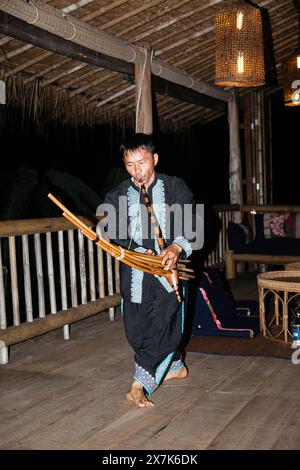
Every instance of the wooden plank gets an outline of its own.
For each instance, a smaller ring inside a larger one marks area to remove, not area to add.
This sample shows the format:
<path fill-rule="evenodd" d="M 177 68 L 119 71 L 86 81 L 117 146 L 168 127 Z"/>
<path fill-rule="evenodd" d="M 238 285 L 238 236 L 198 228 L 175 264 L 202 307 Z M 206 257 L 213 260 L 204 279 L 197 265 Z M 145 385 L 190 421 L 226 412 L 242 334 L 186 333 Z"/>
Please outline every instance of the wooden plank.
<path fill-rule="evenodd" d="M 86 304 L 87 302 L 87 294 L 86 281 L 87 283 L 86 273 L 85 254 L 84 237 L 80 230 L 78 230 L 78 236 L 79 258 L 79 272 L 80 276 L 81 296 L 81 304 Z"/>
<path fill-rule="evenodd" d="M 269 450 L 274 445 L 286 424 L 286 421 L 292 417 L 299 405 L 296 399 L 288 399 L 285 397 L 263 396 L 257 395 L 250 400 L 231 421 L 224 430 L 221 431 L 209 444 L 205 449 L 240 450 L 246 449 L 251 450 Z"/>
<path fill-rule="evenodd" d="M 98 286 L 99 294 L 100 298 L 103 298 L 105 295 L 105 285 L 104 268 L 103 251 L 101 248 L 97 247 L 97 255 L 98 275 Z"/>
<path fill-rule="evenodd" d="M 120 294 L 113 294 L 115 295 L 105 297 L 104 299 L 100 299 L 94 302 L 90 302 L 87 304 L 60 311 L 55 315 L 48 315 L 42 319 L 39 318 L 30 323 L 24 323 L 20 325 L 11 327 L 4 330 L 0 330 L 0 340 L 4 341 L 6 345 L 14 344 L 45 333 L 70 323 L 72 323 L 100 312 L 107 309 L 116 307 L 120 302 Z"/>
<path fill-rule="evenodd" d="M 96 300 L 96 290 L 95 277 L 94 256 L 94 246 L 93 242 L 89 239 L 88 240 L 88 249 L 89 269 L 89 276 L 90 296 L 90 300 L 92 301 Z"/>
<path fill-rule="evenodd" d="M 26 310 L 26 321 L 31 322 L 33 321 L 33 317 L 32 294 L 31 282 L 30 269 L 29 251 L 28 240 L 28 235 L 22 235 L 23 258 L 24 283 L 25 298 Z"/>
<path fill-rule="evenodd" d="M 300 447 L 300 435 L 299 431 L 300 427 L 300 411 L 299 406 L 294 412 L 292 416 L 288 419 L 284 426 L 282 426 L 279 432 L 275 441 L 272 445 L 271 450 L 295 450 L 299 451 Z"/>
<path fill-rule="evenodd" d="M 74 230 L 68 230 L 68 238 L 69 260 L 70 277 L 71 289 L 71 301 L 72 307 L 76 307 L 78 305 L 77 288 L 76 269 L 75 256 L 74 235 Z"/>
<path fill-rule="evenodd" d="M 20 308 L 19 303 L 18 280 L 17 268 L 16 251 L 16 246 L 15 237 L 9 237 L 9 251 L 10 265 L 11 287 L 12 298 L 13 310 L 13 325 L 20 325 Z"/>
<path fill-rule="evenodd" d="M 1 369 L 0 402 L 1 423 L 0 436 L 0 448 L 7 449 L 175 449 L 224 449 L 299 448 L 300 439 L 298 393 L 300 382 L 298 367 L 289 361 L 273 358 L 248 358 L 195 354 L 187 353 L 186 358 L 190 373 L 187 379 L 168 381 L 154 393 L 153 399 L 157 406 L 153 409 L 137 409 L 123 398 L 131 382 L 133 371 L 133 353 L 125 338 L 122 317 L 118 314 L 114 323 L 107 322 L 107 315 L 97 315 L 73 325 L 73 342 L 60 341 L 60 332 L 56 331 L 12 347 L 12 362 Z"/>
<path fill-rule="evenodd" d="M 55 285 L 55 278 L 53 260 L 52 241 L 51 237 L 51 233 L 47 233 L 46 236 L 47 261 L 47 267 L 49 286 L 50 305 L 51 313 L 54 314 L 57 312 L 56 298 Z"/>
<path fill-rule="evenodd" d="M 40 318 L 43 318 L 45 315 L 45 305 L 44 284 L 43 269 L 42 260 L 41 247 L 40 234 L 38 233 L 39 234 L 34 234 L 35 255 L 36 263 L 36 269 L 37 281 L 38 293 L 39 315 Z"/>
<path fill-rule="evenodd" d="M 6 267 L 3 266 L 2 259 L 2 255 L 1 238 L 0 241 L 0 329 L 5 329 L 7 326 L 6 314 L 5 295 L 4 281 L 5 271 Z"/>
<path fill-rule="evenodd" d="M 12 220 L 4 221 L 0 221 L 0 237 L 6 237 L 38 233 L 56 232 L 60 230 L 64 230 L 69 229 L 75 226 L 63 217 L 52 217 L 54 218 L 30 219 Z M 97 224 L 102 217 L 94 216 L 87 217 L 81 216 L 76 216 L 90 227 Z"/>

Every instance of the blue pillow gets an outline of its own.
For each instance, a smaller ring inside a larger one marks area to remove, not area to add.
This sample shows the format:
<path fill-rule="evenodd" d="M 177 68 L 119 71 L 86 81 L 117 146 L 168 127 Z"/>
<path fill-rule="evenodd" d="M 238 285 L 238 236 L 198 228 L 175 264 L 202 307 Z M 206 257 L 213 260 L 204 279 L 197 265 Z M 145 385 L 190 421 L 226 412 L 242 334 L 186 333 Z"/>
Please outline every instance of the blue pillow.
<path fill-rule="evenodd" d="M 254 213 L 255 231 L 255 241 L 260 241 L 265 239 L 264 232 L 264 213 L 256 213 L 255 215 Z"/>
<path fill-rule="evenodd" d="M 243 247 L 248 243 L 251 241 L 251 234 L 250 230 L 248 226 L 244 224 L 240 224 L 232 222 L 229 222 L 227 231 L 228 237 L 228 241 L 229 249 L 232 250 L 238 250 Z"/>

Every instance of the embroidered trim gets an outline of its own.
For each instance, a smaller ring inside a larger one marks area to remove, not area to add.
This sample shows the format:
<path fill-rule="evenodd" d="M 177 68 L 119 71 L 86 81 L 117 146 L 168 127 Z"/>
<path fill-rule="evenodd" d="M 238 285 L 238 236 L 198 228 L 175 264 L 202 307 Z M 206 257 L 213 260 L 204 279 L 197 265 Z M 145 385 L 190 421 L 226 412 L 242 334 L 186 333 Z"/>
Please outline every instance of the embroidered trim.
<path fill-rule="evenodd" d="M 173 355 L 174 357 L 174 352 L 172 352 L 162 361 L 156 369 L 155 376 L 155 380 L 157 384 L 157 386 L 159 385 L 169 365 L 172 360 Z"/>
<path fill-rule="evenodd" d="M 140 213 L 139 206 L 139 200 L 140 196 L 138 191 L 131 186 L 127 189 L 128 209 L 128 213 L 130 221 L 130 227 L 131 235 L 136 244 L 140 245 L 142 244 L 141 231 Z M 142 284 L 144 275 L 143 271 L 138 270 L 134 268 L 131 268 L 131 301 L 134 303 L 141 303 L 142 299 Z"/>
<path fill-rule="evenodd" d="M 173 242 L 182 247 L 182 248 L 186 253 L 187 257 L 191 255 L 192 251 L 192 248 L 188 240 L 182 236 L 177 236 Z"/>
<path fill-rule="evenodd" d="M 173 372 L 185 367 L 181 359 L 180 359 L 176 361 L 173 361 L 170 367 L 169 371 L 170 372 L 168 373 Z"/>
<path fill-rule="evenodd" d="M 142 301 L 142 284 L 144 275 L 143 271 L 139 270 L 135 268 L 131 268 L 131 302 L 136 303 L 141 303 Z"/>
<path fill-rule="evenodd" d="M 134 249 L 135 252 L 144 253 L 148 250 L 147 249 L 143 247 L 138 247 Z"/>
<path fill-rule="evenodd" d="M 171 293 L 173 290 L 172 286 L 170 284 L 166 278 L 167 277 L 161 276 L 156 276 L 160 282 L 167 291 L 169 293 Z"/>
<path fill-rule="evenodd" d="M 138 381 L 145 389 L 147 393 L 149 397 L 154 391 L 157 387 L 157 384 L 154 377 L 146 370 L 142 367 L 135 363 L 135 372 L 134 379 Z"/>

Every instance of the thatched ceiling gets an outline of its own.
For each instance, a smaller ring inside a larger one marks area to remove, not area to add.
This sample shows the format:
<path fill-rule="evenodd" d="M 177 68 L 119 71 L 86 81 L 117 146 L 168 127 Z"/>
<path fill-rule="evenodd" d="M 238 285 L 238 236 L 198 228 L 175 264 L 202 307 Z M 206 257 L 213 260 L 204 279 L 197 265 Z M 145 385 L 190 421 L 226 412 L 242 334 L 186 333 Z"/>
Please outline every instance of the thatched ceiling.
<path fill-rule="evenodd" d="M 63 9 L 79 19 L 134 44 L 140 41 L 149 42 L 156 56 L 200 79 L 214 84 L 214 19 L 217 10 L 223 2 L 219 0 L 119 0 L 46 0 L 43 2 L 59 9 Z M 41 49 L 7 36 L 0 35 L 0 60 L 2 72 L 7 77 L 21 76 L 27 84 L 39 80 L 43 88 L 54 87 L 65 90 L 71 99 L 81 97 L 89 110 L 96 110 L 101 120 L 101 113 L 109 112 L 111 116 L 128 116 L 134 112 L 135 101 L 133 88 L 129 77 L 121 73 L 97 67 L 81 62 Z M 275 62 L 268 61 L 268 74 L 275 71 L 278 79 L 270 85 L 275 86 L 281 84 L 281 62 L 298 46 L 298 14 L 293 0 L 254 0 L 255 3 L 265 9 L 270 21 L 270 35 L 268 41 L 268 56 L 273 57 Z M 180 126 L 188 126 L 196 122 L 203 123 L 218 116 L 222 112 L 201 107 L 156 93 L 156 99 L 158 114 L 162 122 L 171 123 Z M 97 104 L 103 101 L 102 105 L 97 108 Z"/>

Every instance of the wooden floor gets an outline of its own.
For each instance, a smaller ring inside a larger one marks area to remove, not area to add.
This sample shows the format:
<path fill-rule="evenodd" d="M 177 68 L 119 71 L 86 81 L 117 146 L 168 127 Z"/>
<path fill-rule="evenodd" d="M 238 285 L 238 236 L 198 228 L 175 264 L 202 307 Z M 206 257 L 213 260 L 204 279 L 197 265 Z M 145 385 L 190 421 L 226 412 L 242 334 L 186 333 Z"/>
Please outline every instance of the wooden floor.
<path fill-rule="evenodd" d="M 300 449 L 300 443 L 300 367 L 285 359 L 209 355 L 188 353 L 186 359 L 191 373 L 187 379 L 167 382 L 152 396 L 157 406 L 151 409 L 137 409 L 123 398 L 130 384 L 133 370 L 133 359 L 131 350 L 124 337 L 122 319 L 118 313 L 115 323 L 109 323 L 107 314 L 101 314 L 72 326 L 71 341 L 64 341 L 60 330 L 12 347 L 9 365 L 0 366 L 0 449 L 7 449 L 176 449 Z M 240 292 L 246 293 L 250 285 L 245 280 Z"/>

